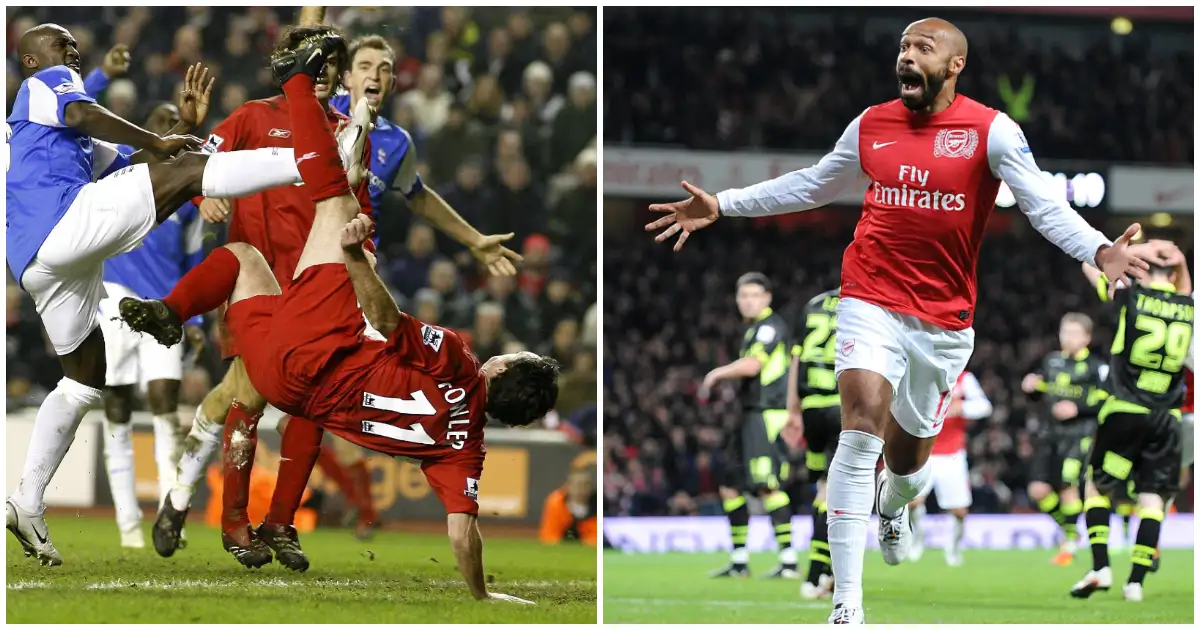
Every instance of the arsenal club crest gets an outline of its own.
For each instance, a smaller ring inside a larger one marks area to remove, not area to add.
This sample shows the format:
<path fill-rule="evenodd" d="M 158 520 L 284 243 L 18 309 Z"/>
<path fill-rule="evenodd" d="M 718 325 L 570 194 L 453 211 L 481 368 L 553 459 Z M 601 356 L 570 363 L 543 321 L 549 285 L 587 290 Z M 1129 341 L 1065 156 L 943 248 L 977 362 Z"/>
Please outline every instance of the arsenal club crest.
<path fill-rule="evenodd" d="M 940 157 L 957 158 L 961 157 L 972 158 L 979 144 L 979 137 L 976 129 L 966 130 L 940 130 L 935 138 L 934 149 L 934 157 Z"/>

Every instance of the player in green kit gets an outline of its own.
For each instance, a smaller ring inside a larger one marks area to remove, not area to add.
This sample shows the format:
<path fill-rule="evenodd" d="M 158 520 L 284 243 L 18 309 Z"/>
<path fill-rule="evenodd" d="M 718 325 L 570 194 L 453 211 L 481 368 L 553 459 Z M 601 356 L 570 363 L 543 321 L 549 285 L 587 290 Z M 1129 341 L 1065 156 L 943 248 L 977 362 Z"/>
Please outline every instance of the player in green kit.
<path fill-rule="evenodd" d="M 779 550 L 780 565 L 765 577 L 794 579 L 799 577 L 795 550 L 791 543 L 791 516 L 790 497 L 781 488 L 782 480 L 787 477 L 787 448 L 780 435 L 789 420 L 786 407 L 789 360 L 789 330 L 786 321 L 771 309 L 771 283 L 763 273 L 751 272 L 738 278 L 736 299 L 739 311 L 748 326 L 744 334 L 739 359 L 714 369 L 705 376 L 700 393 L 701 400 L 707 399 L 710 389 L 722 380 L 740 380 L 743 417 L 740 426 L 726 435 L 726 478 L 720 489 L 726 515 L 729 519 L 733 548 L 730 565 L 712 573 L 710 577 L 744 577 L 749 576 L 747 542 L 749 518 L 746 496 L 759 496 L 771 520 Z"/>
<path fill-rule="evenodd" d="M 801 597 L 808 600 L 832 596 L 832 574 L 828 537 L 825 474 L 836 449 L 841 427 L 841 405 L 834 368 L 836 349 L 836 308 L 839 301 L 840 288 L 818 294 L 806 304 L 795 328 L 797 341 L 792 347 L 792 364 L 789 378 L 787 403 L 789 415 L 802 421 L 807 450 L 805 458 L 809 481 L 815 483 L 817 490 L 813 505 L 813 532 L 809 549 L 809 570 L 800 590 Z"/>
<path fill-rule="evenodd" d="M 1048 354 L 1034 372 L 1026 375 L 1022 381 L 1021 389 L 1039 404 L 1040 431 L 1030 473 L 1029 496 L 1044 513 L 1051 515 L 1063 530 L 1064 539 L 1054 560 L 1055 565 L 1066 566 L 1072 562 L 1078 536 L 1077 521 L 1084 508 L 1078 489 L 1081 473 L 1101 405 L 1107 396 L 1104 385 L 1109 369 L 1107 363 L 1089 351 L 1093 326 L 1092 319 L 1081 313 L 1069 313 L 1061 319 L 1059 337 L 1061 350 Z"/>
<path fill-rule="evenodd" d="M 1107 546 L 1112 498 L 1124 493 L 1132 480 L 1140 522 L 1132 552 L 1133 567 L 1122 592 L 1127 601 L 1143 600 L 1143 580 L 1153 564 L 1167 500 L 1178 491 L 1182 451 L 1180 406 L 1185 388 L 1184 369 L 1193 340 L 1194 306 L 1185 262 L 1177 247 L 1160 241 L 1143 246 L 1157 249 L 1157 259 L 1152 262 L 1148 280 L 1130 284 L 1128 280 L 1117 280 L 1112 286 L 1100 272 L 1085 264 L 1084 272 L 1097 288 L 1102 299 L 1113 301 L 1120 310 L 1112 351 L 1108 387 L 1110 395 L 1099 412 L 1097 431 L 1091 448 L 1085 491 L 1085 514 L 1094 567 L 1071 590 L 1072 597 L 1085 598 L 1098 590 L 1108 590 L 1113 583 Z"/>

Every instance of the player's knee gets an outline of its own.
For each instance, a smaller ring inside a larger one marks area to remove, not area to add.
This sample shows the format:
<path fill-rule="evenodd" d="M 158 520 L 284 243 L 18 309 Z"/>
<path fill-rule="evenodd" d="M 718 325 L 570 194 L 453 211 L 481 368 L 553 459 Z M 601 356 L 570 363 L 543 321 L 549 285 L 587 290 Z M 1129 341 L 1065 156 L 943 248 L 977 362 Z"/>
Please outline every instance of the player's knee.
<path fill-rule="evenodd" d="M 740 497 L 742 493 L 739 490 L 724 486 L 719 487 L 719 495 L 724 500 L 731 500 Z"/>
<path fill-rule="evenodd" d="M 147 384 L 147 400 L 151 413 L 155 415 L 161 415 L 175 413 L 178 408 L 178 395 L 179 381 L 157 380 Z"/>
<path fill-rule="evenodd" d="M 1027 491 L 1031 499 L 1035 501 L 1040 501 L 1050 494 L 1051 490 L 1048 484 L 1041 482 L 1031 482 L 1028 487 Z"/>
<path fill-rule="evenodd" d="M 965 519 L 968 513 L 968 508 L 957 508 L 949 510 L 952 515 L 958 519 Z"/>

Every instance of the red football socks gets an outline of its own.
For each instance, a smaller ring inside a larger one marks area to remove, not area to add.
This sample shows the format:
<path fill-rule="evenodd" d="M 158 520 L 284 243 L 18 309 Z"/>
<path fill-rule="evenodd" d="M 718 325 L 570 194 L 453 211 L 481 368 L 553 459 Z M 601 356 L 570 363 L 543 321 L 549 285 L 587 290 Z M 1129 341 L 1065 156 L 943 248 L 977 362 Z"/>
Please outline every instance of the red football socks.
<path fill-rule="evenodd" d="M 291 416 L 282 437 L 279 468 L 269 510 L 265 521 L 276 525 L 291 525 L 303 499 L 303 494 L 317 459 L 324 431 L 319 425 L 308 420 Z"/>
<path fill-rule="evenodd" d="M 354 492 L 353 500 L 359 511 L 358 521 L 362 524 L 373 524 L 378 522 L 378 517 L 373 504 L 370 473 L 366 464 L 366 460 L 362 459 L 347 468 Z"/>
<path fill-rule="evenodd" d="M 350 194 L 350 190 L 333 131 L 328 121 L 327 114 L 315 96 L 313 79 L 306 75 L 295 75 L 282 85 L 283 90 L 288 100 L 293 133 L 293 145 L 297 168 L 314 202 Z"/>
<path fill-rule="evenodd" d="M 240 262 L 235 254 L 224 246 L 214 250 L 201 262 L 185 274 L 163 301 L 181 320 L 185 321 L 195 316 L 214 310 L 227 300 L 233 291 L 240 269 Z"/>
<path fill-rule="evenodd" d="M 257 427 L 262 414 L 252 414 L 240 403 L 234 402 L 226 418 L 224 429 L 223 456 L 222 529 L 225 533 L 244 529 L 249 523 L 247 509 L 249 500 L 250 480 L 257 442 Z"/>

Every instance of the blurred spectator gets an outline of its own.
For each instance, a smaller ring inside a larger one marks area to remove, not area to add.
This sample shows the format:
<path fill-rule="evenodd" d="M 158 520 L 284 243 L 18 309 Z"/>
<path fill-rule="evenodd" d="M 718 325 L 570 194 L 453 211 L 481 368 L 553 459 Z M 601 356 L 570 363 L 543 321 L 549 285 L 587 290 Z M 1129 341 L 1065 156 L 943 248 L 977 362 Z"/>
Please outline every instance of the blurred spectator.
<path fill-rule="evenodd" d="M 472 300 L 459 282 L 458 272 L 454 263 L 447 259 L 440 259 L 433 262 L 429 270 L 429 288 L 437 294 L 440 304 L 440 315 L 439 324 L 451 328 L 461 328 L 469 325 L 474 307 Z"/>
<path fill-rule="evenodd" d="M 506 344 L 516 340 L 504 327 L 505 312 L 502 306 L 493 302 L 485 302 L 478 305 L 475 312 L 475 320 L 474 327 L 471 332 L 472 347 L 480 361 L 485 361 L 506 352 Z"/>
<path fill-rule="evenodd" d="M 436 185 L 447 183 L 455 178 L 456 170 L 461 177 L 461 168 L 470 158 L 486 154 L 487 141 L 480 122 L 472 119 L 466 106 L 455 102 L 449 108 L 446 121 L 439 131 L 431 136 L 427 160 L 430 166 L 431 180 Z M 476 169 L 481 165 L 475 164 Z"/>
<path fill-rule="evenodd" d="M 521 290 L 531 297 L 536 297 L 540 295 L 543 287 L 548 278 L 548 270 L 550 263 L 550 240 L 543 235 L 535 234 L 529 236 L 524 239 L 521 253 L 524 259 L 524 263 L 518 274 L 518 284 Z"/>
<path fill-rule="evenodd" d="M 594 454 L 589 462 L 574 464 L 568 475 L 566 483 L 548 496 L 543 507 L 541 524 L 539 530 L 539 540 L 544 544 L 558 544 L 564 542 L 579 542 L 594 547 L 597 543 L 596 480 L 596 464 Z"/>
<path fill-rule="evenodd" d="M 443 81 L 444 77 L 442 68 L 433 64 L 426 64 L 421 70 L 416 88 L 407 92 L 400 97 L 400 103 L 412 108 L 415 118 L 415 125 L 423 134 L 434 134 L 444 125 L 449 114 L 450 105 L 455 99 L 446 88 Z"/>
<path fill-rule="evenodd" d="M 542 61 L 534 61 L 527 66 L 523 74 L 524 93 L 537 119 L 544 124 L 550 124 L 564 104 L 563 96 L 553 92 L 553 72 L 549 65 Z"/>
<path fill-rule="evenodd" d="M 558 172 L 573 161 L 592 141 L 596 134 L 596 81 L 592 74 L 585 72 L 577 72 L 570 77 L 569 88 L 569 99 L 554 119 L 549 154 L 549 167 L 551 172 Z"/>
<path fill-rule="evenodd" d="M 529 166 L 524 160 L 513 160 L 501 165 L 501 186 L 498 191 L 496 209 L 489 214 L 489 229 L 493 232 L 514 232 L 518 241 L 545 227 L 548 214 L 540 191 L 535 188 Z"/>
<path fill-rule="evenodd" d="M 486 279 L 484 286 L 477 291 L 474 299 L 475 303 L 492 302 L 503 307 L 509 330 L 519 339 L 535 339 L 541 336 L 539 321 L 540 314 L 536 302 L 525 293 L 517 290 L 515 278 L 503 276 L 491 276 Z"/>
<path fill-rule="evenodd" d="M 427 285 L 432 264 L 439 256 L 435 247 L 436 243 L 433 229 L 424 223 L 414 223 L 409 230 L 407 241 L 407 250 L 405 254 L 393 260 L 388 268 L 388 280 L 402 295 L 411 297 L 421 288 Z"/>

